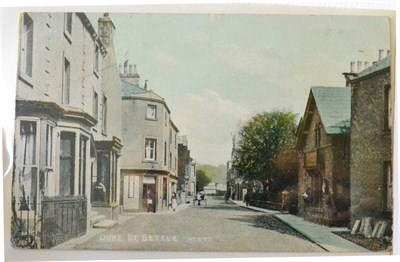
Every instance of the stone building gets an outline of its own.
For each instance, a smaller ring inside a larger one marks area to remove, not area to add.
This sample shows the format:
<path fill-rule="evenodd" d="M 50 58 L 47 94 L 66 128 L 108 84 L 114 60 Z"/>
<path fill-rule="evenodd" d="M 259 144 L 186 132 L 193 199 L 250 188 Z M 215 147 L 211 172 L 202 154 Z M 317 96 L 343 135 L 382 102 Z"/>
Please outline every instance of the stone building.
<path fill-rule="evenodd" d="M 171 119 L 171 112 L 164 99 L 152 91 L 147 89 L 147 81 L 144 87 L 139 86 L 140 80 L 140 76 L 135 65 L 134 69 L 126 60 L 123 67 L 123 71 L 120 75 L 121 79 L 122 97 L 122 117 L 123 121 L 122 130 L 122 136 L 124 143 L 124 148 L 122 149 L 121 184 L 121 192 L 120 196 L 124 212 L 155 212 L 166 209 L 171 201 L 172 193 L 177 192 L 178 170 L 178 146 L 177 135 L 179 130 Z"/>
<path fill-rule="evenodd" d="M 188 141 L 186 136 L 179 136 L 178 139 L 178 189 L 185 192 L 185 197 L 189 196 L 193 196 L 196 192 L 196 164 L 190 155 L 190 151 L 188 148 Z"/>
<path fill-rule="evenodd" d="M 121 146 L 121 118 L 110 116 L 121 115 L 121 106 L 118 69 L 115 65 L 115 56 L 112 42 L 114 26 L 107 14 L 99 20 L 100 37 L 96 32 L 85 13 L 23 13 L 21 18 L 18 75 L 16 97 L 16 106 L 13 183 L 12 224 L 14 245 L 19 246 L 28 241 L 19 241 L 22 233 L 40 240 L 41 245 L 35 247 L 49 248 L 71 238 L 85 233 L 89 224 L 90 212 L 96 201 L 92 196 L 96 187 L 93 182 L 98 181 L 102 183 L 101 187 L 102 203 L 105 208 L 118 203 L 116 198 L 117 192 L 119 165 L 117 160 Z M 107 37 L 108 43 L 102 42 Z"/>
<path fill-rule="evenodd" d="M 304 115 L 300 122 L 297 132 L 297 145 L 299 164 L 298 184 L 299 202 L 299 215 L 310 221 L 331 226 L 340 226 L 347 225 L 349 220 L 350 189 L 349 186 L 349 142 L 350 120 L 350 102 L 351 92 L 350 88 L 344 87 L 312 87 L 309 96 Z"/>
<path fill-rule="evenodd" d="M 391 86 L 390 65 L 390 55 L 383 59 L 382 50 L 380 50 L 380 60 L 358 73 L 344 73 L 348 86 L 351 86 L 352 93 L 351 110 L 351 131 L 350 140 L 351 150 L 350 154 L 351 216 L 352 225 L 355 220 L 365 217 L 372 217 L 376 219 L 386 219 L 391 220 L 393 209 L 392 149 L 393 135 L 393 90 Z"/>

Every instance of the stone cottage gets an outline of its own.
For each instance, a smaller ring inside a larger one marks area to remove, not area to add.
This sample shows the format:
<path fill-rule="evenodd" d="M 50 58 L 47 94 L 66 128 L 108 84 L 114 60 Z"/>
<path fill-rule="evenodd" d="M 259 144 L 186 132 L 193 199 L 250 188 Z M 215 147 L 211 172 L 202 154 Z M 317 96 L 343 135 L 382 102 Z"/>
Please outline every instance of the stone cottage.
<path fill-rule="evenodd" d="M 351 89 L 346 87 L 325 87 L 320 86 L 311 88 L 304 115 L 301 120 L 297 132 L 297 147 L 299 163 L 298 183 L 299 201 L 299 215 L 310 221 L 321 224 L 332 226 L 344 226 L 348 224 L 349 220 L 350 191 L 349 178 L 349 150 Z"/>

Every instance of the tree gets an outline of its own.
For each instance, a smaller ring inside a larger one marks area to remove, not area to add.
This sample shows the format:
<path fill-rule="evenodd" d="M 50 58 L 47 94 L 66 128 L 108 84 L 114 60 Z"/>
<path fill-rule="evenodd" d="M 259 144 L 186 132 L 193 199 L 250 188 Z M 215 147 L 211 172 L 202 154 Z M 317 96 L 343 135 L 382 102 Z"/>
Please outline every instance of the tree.
<path fill-rule="evenodd" d="M 197 192 L 202 191 L 204 190 L 204 186 L 206 186 L 211 182 L 211 178 L 209 178 L 205 171 L 201 170 L 202 169 L 197 169 L 196 172 L 196 190 Z"/>
<path fill-rule="evenodd" d="M 286 165 L 287 161 L 286 158 L 292 156 L 288 152 L 292 151 L 295 145 L 296 119 L 296 114 L 289 112 L 272 111 L 258 114 L 248 121 L 241 129 L 239 133 L 239 141 L 237 150 L 233 165 L 237 170 L 238 176 L 251 182 L 256 181 L 262 184 L 264 193 L 268 191 L 273 191 L 278 192 L 283 185 L 279 186 L 279 174 L 284 175 L 286 171 L 291 170 L 293 165 Z"/>

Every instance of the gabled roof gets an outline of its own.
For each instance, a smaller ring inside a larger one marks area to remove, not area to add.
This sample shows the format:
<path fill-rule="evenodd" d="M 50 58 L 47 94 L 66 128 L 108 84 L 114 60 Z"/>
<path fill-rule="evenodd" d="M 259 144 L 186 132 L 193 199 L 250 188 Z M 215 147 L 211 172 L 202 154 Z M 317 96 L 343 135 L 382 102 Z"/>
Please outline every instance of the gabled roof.
<path fill-rule="evenodd" d="M 322 123 L 324 127 L 327 134 L 343 134 L 348 132 L 350 127 L 351 107 L 351 89 L 347 87 L 328 87 L 319 86 L 315 87 L 312 87 L 310 91 L 314 98 L 316 106 L 320 115 Z"/>

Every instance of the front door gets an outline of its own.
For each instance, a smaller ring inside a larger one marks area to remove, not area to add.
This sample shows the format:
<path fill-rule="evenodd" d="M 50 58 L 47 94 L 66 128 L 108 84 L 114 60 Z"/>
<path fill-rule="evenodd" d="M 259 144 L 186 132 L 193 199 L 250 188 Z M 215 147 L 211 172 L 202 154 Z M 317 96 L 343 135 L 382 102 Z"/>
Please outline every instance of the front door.
<path fill-rule="evenodd" d="M 144 177 L 143 184 L 142 198 L 143 210 L 146 212 L 156 212 L 156 208 L 157 202 L 156 204 L 157 196 L 156 185 L 155 181 L 155 177 Z"/>

